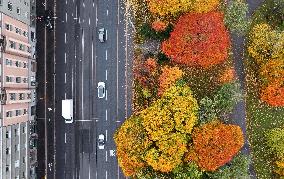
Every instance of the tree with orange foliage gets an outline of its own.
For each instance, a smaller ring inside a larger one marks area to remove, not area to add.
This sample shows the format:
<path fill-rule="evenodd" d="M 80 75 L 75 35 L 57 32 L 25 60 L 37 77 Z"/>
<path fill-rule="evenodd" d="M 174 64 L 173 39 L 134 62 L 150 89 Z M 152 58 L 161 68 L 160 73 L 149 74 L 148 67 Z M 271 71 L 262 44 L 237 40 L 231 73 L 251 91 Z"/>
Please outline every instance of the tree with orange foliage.
<path fill-rule="evenodd" d="M 235 72 L 234 68 L 230 67 L 226 68 L 220 75 L 219 78 L 219 82 L 222 84 L 232 82 L 235 78 Z"/>
<path fill-rule="evenodd" d="M 207 171 L 214 171 L 228 162 L 237 154 L 244 144 L 244 139 L 242 131 L 240 127 L 235 125 L 229 125 L 223 124 L 219 122 L 213 122 L 202 125 L 200 128 L 196 128 L 192 134 L 193 144 L 191 152 L 193 157 L 189 157 L 189 159 L 195 160 L 199 167 Z"/>
<path fill-rule="evenodd" d="M 260 96 L 261 100 L 267 103 L 272 106 L 278 107 L 279 106 L 284 106 L 284 82 L 283 80 L 280 82 L 272 82 L 267 85 L 267 86 L 262 89 Z"/>
<path fill-rule="evenodd" d="M 264 84 L 265 85 L 272 82 L 275 83 L 279 83 L 282 81 L 284 81 L 284 60 L 280 59 L 273 59 L 275 60 L 270 60 L 265 64 L 261 66 L 259 74 L 260 74 L 260 77 Z"/>
<path fill-rule="evenodd" d="M 226 60 L 228 55 L 228 51 L 230 44 L 229 34 L 223 23 L 223 14 L 219 12 L 211 12 L 202 14 L 194 13 L 186 14 L 180 17 L 175 27 L 173 32 L 171 33 L 170 38 L 162 43 L 162 51 L 168 56 L 176 63 L 185 64 L 189 66 L 201 66 L 206 68 L 217 64 L 221 63 Z"/>
<path fill-rule="evenodd" d="M 161 96 L 165 90 L 175 83 L 177 80 L 181 78 L 183 74 L 182 70 L 181 70 L 177 67 L 172 67 L 166 66 L 162 68 L 162 72 L 159 78 L 159 84 L 158 95 Z"/>

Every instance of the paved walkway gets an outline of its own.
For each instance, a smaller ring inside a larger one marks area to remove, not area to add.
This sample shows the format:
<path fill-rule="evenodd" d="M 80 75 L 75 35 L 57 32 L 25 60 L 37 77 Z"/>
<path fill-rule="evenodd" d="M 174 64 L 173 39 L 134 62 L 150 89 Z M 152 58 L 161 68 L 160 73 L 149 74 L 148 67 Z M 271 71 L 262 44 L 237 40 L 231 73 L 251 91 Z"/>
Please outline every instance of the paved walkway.
<path fill-rule="evenodd" d="M 244 57 L 245 45 L 246 41 L 245 36 L 238 36 L 235 34 L 231 34 L 232 40 L 233 53 L 235 70 L 238 77 L 240 81 L 242 90 L 244 91 L 245 89 L 245 82 L 244 61 Z M 242 150 L 243 154 L 249 154 L 250 150 L 247 137 L 246 134 L 246 107 L 245 101 L 240 101 L 236 106 L 231 116 L 232 121 L 233 123 L 238 125 L 242 128 L 243 132 L 245 135 L 245 144 Z M 256 8 L 265 0 L 247 0 L 247 2 L 249 6 L 249 11 L 248 16 L 251 17 Z M 250 172 L 251 178 L 256 178 L 256 176 L 252 165 L 251 165 L 249 170 Z"/>

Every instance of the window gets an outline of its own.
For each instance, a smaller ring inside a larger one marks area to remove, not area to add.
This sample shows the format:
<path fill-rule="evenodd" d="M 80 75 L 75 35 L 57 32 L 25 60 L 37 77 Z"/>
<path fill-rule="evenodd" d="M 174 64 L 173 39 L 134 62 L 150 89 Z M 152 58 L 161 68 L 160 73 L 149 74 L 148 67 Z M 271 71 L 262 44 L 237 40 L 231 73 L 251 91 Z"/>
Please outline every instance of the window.
<path fill-rule="evenodd" d="M 8 131 L 6 131 L 6 137 L 7 139 L 11 137 L 10 132 Z"/>
<path fill-rule="evenodd" d="M 6 172 L 9 172 L 9 165 L 6 165 Z"/>
<path fill-rule="evenodd" d="M 6 148 L 6 155 L 9 155 L 10 153 L 10 148 Z"/>
<path fill-rule="evenodd" d="M 6 59 L 6 65 L 8 65 L 12 66 L 12 60 Z"/>
<path fill-rule="evenodd" d="M 28 113 L 27 109 L 24 109 L 23 111 L 23 115 L 27 114 Z"/>
<path fill-rule="evenodd" d="M 18 136 L 18 129 L 16 128 L 15 127 L 14 132 L 15 137 Z"/>
<path fill-rule="evenodd" d="M 12 117 L 12 111 L 7 111 L 6 113 L 6 117 Z"/>
<path fill-rule="evenodd" d="M 13 147 L 15 147 L 15 152 L 19 151 L 20 147 L 19 148 L 19 144 L 17 144 Z"/>
<path fill-rule="evenodd" d="M 10 49 L 11 48 L 15 49 L 16 47 L 16 43 L 13 41 L 9 40 L 10 45 Z"/>
<path fill-rule="evenodd" d="M 6 82 L 13 82 L 13 77 L 6 76 Z"/>
<path fill-rule="evenodd" d="M 12 3 L 10 2 L 8 2 L 8 10 L 12 11 Z"/>
<path fill-rule="evenodd" d="M 21 35 L 21 29 L 20 29 L 16 27 L 15 30 L 16 33 Z"/>
<path fill-rule="evenodd" d="M 23 126 L 22 131 L 23 134 L 27 133 L 26 132 L 26 128 L 27 127 Z"/>
<path fill-rule="evenodd" d="M 14 93 L 10 93 L 10 100 L 16 100 L 16 94 Z"/>
<path fill-rule="evenodd" d="M 23 36 L 27 37 L 27 32 L 25 31 L 23 31 Z"/>
<path fill-rule="evenodd" d="M 3 4 L 3 0 L 0 0 L 0 6 L 4 5 Z"/>
<path fill-rule="evenodd" d="M 15 168 L 18 168 L 19 166 L 19 160 L 16 160 L 15 163 Z"/>
<path fill-rule="evenodd" d="M 27 93 L 27 99 L 31 99 L 31 93 Z"/>
<path fill-rule="evenodd" d="M 15 64 L 17 67 L 21 67 L 21 63 L 22 64 L 20 61 L 16 61 Z"/>
<path fill-rule="evenodd" d="M 27 11 L 25 14 L 26 18 L 28 18 L 28 14 L 29 15 Z"/>
<path fill-rule="evenodd" d="M 23 62 L 23 68 L 27 68 L 27 63 Z"/>
<path fill-rule="evenodd" d="M 24 51 L 25 49 L 25 45 L 21 44 L 19 44 L 19 50 L 20 50 Z"/>
<path fill-rule="evenodd" d="M 16 110 L 16 116 L 20 116 L 21 114 L 21 110 Z"/>
<path fill-rule="evenodd" d="M 24 100 L 25 96 L 25 94 L 24 93 L 20 93 L 19 95 L 19 99 L 22 100 Z"/>
<path fill-rule="evenodd" d="M 27 78 L 23 78 L 23 83 L 27 83 L 28 82 Z"/>
<path fill-rule="evenodd" d="M 27 52 L 30 53 L 31 53 L 31 48 L 29 47 L 27 47 Z"/>
<path fill-rule="evenodd" d="M 6 23 L 5 25 L 6 29 L 6 30 L 10 30 L 10 25 Z"/>
<path fill-rule="evenodd" d="M 22 159 L 23 164 L 25 164 L 26 160 L 26 159 L 25 155 Z"/>
<path fill-rule="evenodd" d="M 21 83 L 21 77 L 16 77 L 16 83 Z"/>
<path fill-rule="evenodd" d="M 21 8 L 17 7 L 17 12 L 20 16 L 20 9 Z"/>
<path fill-rule="evenodd" d="M 10 25 L 10 31 L 13 31 L 13 27 L 14 26 Z"/>

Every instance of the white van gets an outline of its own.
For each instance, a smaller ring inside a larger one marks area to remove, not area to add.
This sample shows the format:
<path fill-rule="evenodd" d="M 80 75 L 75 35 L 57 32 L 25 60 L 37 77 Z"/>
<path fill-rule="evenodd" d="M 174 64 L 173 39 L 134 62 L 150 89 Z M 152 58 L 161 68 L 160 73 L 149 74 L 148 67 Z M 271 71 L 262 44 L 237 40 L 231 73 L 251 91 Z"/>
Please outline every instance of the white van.
<path fill-rule="evenodd" d="M 73 99 L 64 99 L 66 100 L 62 100 L 62 115 L 65 120 L 65 123 L 73 123 Z"/>

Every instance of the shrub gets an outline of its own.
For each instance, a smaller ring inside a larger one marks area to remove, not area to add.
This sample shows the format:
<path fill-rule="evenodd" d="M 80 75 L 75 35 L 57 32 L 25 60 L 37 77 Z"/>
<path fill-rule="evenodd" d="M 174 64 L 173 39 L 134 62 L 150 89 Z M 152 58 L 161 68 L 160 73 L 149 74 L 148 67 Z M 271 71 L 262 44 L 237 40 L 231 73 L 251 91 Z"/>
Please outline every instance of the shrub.
<path fill-rule="evenodd" d="M 198 167 L 195 163 L 191 162 L 190 163 L 186 163 L 178 166 L 173 170 L 172 175 L 173 179 L 201 179 L 203 175 L 203 173 Z"/>
<path fill-rule="evenodd" d="M 223 23 L 223 15 L 218 12 L 211 12 L 203 14 L 186 14 L 180 17 L 175 27 L 173 32 L 171 33 L 170 38 L 162 43 L 162 51 L 176 63 L 185 64 L 189 66 L 196 66 L 209 67 L 220 63 L 227 59 L 228 55 L 228 50 L 230 43 L 229 34 L 225 27 Z"/>

